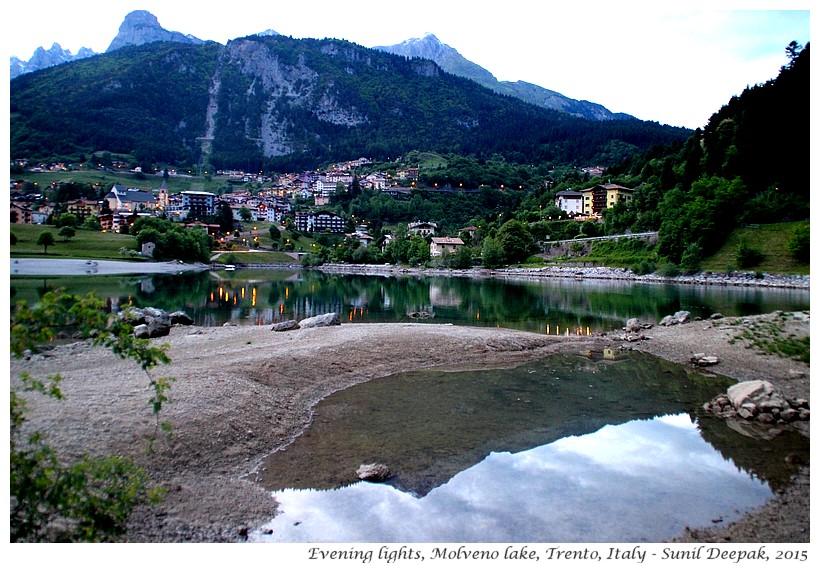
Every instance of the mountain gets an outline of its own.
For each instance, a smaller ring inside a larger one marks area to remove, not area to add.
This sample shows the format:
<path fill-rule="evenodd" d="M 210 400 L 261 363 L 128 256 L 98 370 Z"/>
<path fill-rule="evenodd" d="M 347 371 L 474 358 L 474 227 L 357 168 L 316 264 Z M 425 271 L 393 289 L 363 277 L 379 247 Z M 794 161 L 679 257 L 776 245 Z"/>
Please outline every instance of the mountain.
<path fill-rule="evenodd" d="M 10 59 L 10 78 L 13 79 L 22 74 L 90 57 L 96 54 L 90 49 L 84 47 L 80 49 L 76 55 L 72 54 L 69 50 L 64 50 L 58 43 L 54 43 L 48 51 L 39 46 L 29 61 L 25 61 L 13 56 Z"/>
<path fill-rule="evenodd" d="M 189 44 L 165 42 L 126 46 L 96 57 L 21 76 L 10 83 L 10 133 L 12 158 L 76 157 L 101 150 L 128 155 L 142 164 L 207 165 L 222 168 L 295 170 L 363 156 L 379 160 L 391 159 L 415 149 L 488 158 L 498 155 L 515 162 L 608 164 L 656 145 L 685 140 L 692 131 L 636 120 L 589 121 L 496 94 L 473 81 L 445 72 L 432 60 L 411 59 L 339 40 L 295 39 L 279 35 L 238 38 L 224 46 L 218 43 Z"/>
<path fill-rule="evenodd" d="M 119 29 L 118 33 L 107 49 L 108 53 L 129 45 L 141 45 L 149 43 L 167 41 L 188 44 L 201 44 L 205 42 L 195 37 L 178 32 L 165 30 L 159 23 L 156 17 L 148 11 L 137 10 L 127 14 Z"/>
<path fill-rule="evenodd" d="M 498 81 L 492 73 L 462 56 L 457 50 L 441 42 L 434 34 L 428 33 L 422 38 L 412 38 L 395 45 L 374 47 L 378 49 L 407 57 L 417 57 L 434 61 L 445 71 L 474 81 L 499 93 L 513 96 L 540 107 L 561 111 L 580 117 L 595 120 L 636 119 L 630 115 L 622 113 L 614 113 L 599 104 L 571 99 L 557 92 L 523 81 L 512 82 L 506 81 Z"/>

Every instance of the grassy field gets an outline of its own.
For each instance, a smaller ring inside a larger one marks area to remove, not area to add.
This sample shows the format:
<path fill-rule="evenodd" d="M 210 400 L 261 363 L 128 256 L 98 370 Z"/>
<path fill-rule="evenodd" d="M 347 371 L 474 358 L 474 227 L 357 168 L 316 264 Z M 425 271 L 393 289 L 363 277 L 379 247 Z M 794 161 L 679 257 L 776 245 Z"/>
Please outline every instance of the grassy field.
<path fill-rule="evenodd" d="M 58 227 L 42 225 L 10 225 L 11 231 L 17 238 L 16 244 L 10 246 L 10 253 L 12 258 L 20 258 L 33 257 L 126 260 L 136 260 L 128 256 L 120 254 L 120 248 L 137 249 L 136 239 L 132 236 L 81 229 L 76 229 L 76 234 L 73 238 L 65 240 L 58 235 Z M 35 243 L 41 232 L 51 232 L 55 240 L 55 244 L 48 247 L 44 254 L 44 248 Z M 148 260 L 143 258 L 136 258 L 140 260 Z"/>
<path fill-rule="evenodd" d="M 792 257 L 787 248 L 787 243 L 795 227 L 802 223 L 789 223 L 767 224 L 738 228 L 730 235 L 723 246 L 713 255 L 704 260 L 701 265 L 703 271 L 719 272 L 738 269 L 735 261 L 735 257 L 741 240 L 745 238 L 749 245 L 760 250 L 763 256 L 762 262 L 750 269 L 755 271 L 786 274 L 809 274 L 809 264 L 804 264 L 797 261 Z"/>
<path fill-rule="evenodd" d="M 136 188 L 146 191 L 159 190 L 164 178 L 160 175 L 146 175 L 142 178 L 130 172 L 94 171 L 27 172 L 22 174 L 13 174 L 11 180 L 25 180 L 36 184 L 43 189 L 56 182 L 72 182 L 105 187 L 107 192 L 113 184 L 121 184 L 130 188 Z M 190 190 L 216 193 L 219 188 L 229 186 L 227 180 L 221 177 L 172 175 L 168 177 L 167 184 L 171 194 Z"/>

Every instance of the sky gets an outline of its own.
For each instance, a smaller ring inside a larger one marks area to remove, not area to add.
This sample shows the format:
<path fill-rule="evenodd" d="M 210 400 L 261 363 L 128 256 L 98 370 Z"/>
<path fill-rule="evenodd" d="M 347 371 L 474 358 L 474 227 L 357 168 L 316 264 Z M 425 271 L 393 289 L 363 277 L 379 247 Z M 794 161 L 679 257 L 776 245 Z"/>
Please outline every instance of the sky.
<path fill-rule="evenodd" d="M 398 4 L 376 0 L 230 0 L 189 2 L 166 0 L 40 0 L 5 4 L 3 41 L 9 54 L 27 61 L 37 47 L 50 48 L 54 41 L 75 54 L 82 46 L 104 53 L 125 17 L 132 10 L 147 10 L 156 16 L 162 28 L 225 44 L 229 40 L 271 29 L 289 37 L 340 38 L 368 47 L 394 44 L 429 32 L 502 80 L 531 82 L 575 99 L 597 102 L 612 111 L 628 113 L 640 119 L 692 128 L 705 126 L 711 114 L 746 88 L 773 78 L 787 61 L 783 49 L 793 39 L 804 45 L 810 41 L 810 0 L 694 0 L 670 2 L 578 0 L 560 2 L 568 6 L 553 7 L 553 2 L 510 0 L 499 2 L 450 2 L 446 0 L 413 0 Z"/>

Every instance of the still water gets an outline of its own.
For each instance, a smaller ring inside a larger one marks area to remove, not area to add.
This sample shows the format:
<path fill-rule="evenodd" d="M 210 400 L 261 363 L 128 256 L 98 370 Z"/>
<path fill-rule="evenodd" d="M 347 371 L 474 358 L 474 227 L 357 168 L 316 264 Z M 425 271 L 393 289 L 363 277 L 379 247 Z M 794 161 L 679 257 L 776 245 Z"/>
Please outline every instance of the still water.
<path fill-rule="evenodd" d="M 775 311 L 809 309 L 809 291 L 801 290 L 691 286 L 584 280 L 515 280 L 436 277 L 390 277 L 323 274 L 315 271 L 271 269 L 250 269 L 233 272 L 215 271 L 170 276 L 166 275 L 34 278 L 30 277 L 11 277 L 12 302 L 21 299 L 35 303 L 44 291 L 62 286 L 75 293 L 85 294 L 92 291 L 113 311 L 126 305 L 158 307 L 169 311 L 184 310 L 200 325 L 217 326 L 230 322 L 241 324 L 267 324 L 337 311 L 344 322 L 422 322 L 514 328 L 534 332 L 566 335 L 589 331 L 598 332 L 620 329 L 628 318 L 636 317 L 647 322 L 656 322 L 666 315 L 684 309 L 704 318 L 716 312 L 730 317 Z"/>
<path fill-rule="evenodd" d="M 724 390 L 730 381 L 721 377 L 705 377 L 646 354 L 628 353 L 612 361 L 596 356 L 554 356 L 534 363 L 498 370 L 404 373 L 365 383 L 336 393 L 318 404 L 312 425 L 288 447 L 269 456 L 252 478 L 273 492 L 282 513 L 250 535 L 253 541 L 296 542 L 617 542 L 661 541 L 681 534 L 686 526 L 700 527 L 729 522 L 772 497 L 772 489 L 785 483 L 792 469 L 783 460 L 792 452 L 808 461 L 809 441 L 791 430 L 757 439 L 731 430 L 724 421 L 700 416 L 700 404 Z M 387 463 L 393 476 L 382 485 L 357 481 L 355 472 L 361 463 Z"/>

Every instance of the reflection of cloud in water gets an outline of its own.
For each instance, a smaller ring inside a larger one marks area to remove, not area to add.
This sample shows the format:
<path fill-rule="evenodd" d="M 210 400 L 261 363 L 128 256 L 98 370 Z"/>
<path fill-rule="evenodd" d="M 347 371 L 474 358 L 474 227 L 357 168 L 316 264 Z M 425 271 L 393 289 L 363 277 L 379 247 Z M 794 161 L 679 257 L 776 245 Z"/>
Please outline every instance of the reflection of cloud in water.
<path fill-rule="evenodd" d="M 685 526 L 698 527 L 710 525 L 713 519 L 734 520 L 745 510 L 761 504 L 772 495 L 768 487 L 732 465 L 699 436 L 698 428 L 683 414 L 605 427 L 592 434 L 579 437 L 569 437 L 522 453 L 492 453 L 476 466 L 462 472 L 421 499 L 387 485 L 360 483 L 334 491 L 286 490 L 275 493 L 283 513 L 263 528 L 273 528 L 273 535 L 254 535 L 254 539 L 291 542 L 616 542 L 659 541 L 678 535 Z"/>

